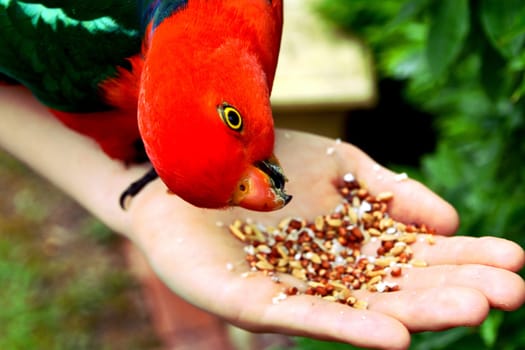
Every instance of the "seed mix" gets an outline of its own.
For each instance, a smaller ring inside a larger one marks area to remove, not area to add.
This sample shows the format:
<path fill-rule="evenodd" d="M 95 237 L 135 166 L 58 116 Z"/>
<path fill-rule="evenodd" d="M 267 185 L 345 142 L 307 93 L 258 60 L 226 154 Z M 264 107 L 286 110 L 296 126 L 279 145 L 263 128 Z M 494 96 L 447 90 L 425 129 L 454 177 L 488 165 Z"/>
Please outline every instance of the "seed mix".
<path fill-rule="evenodd" d="M 277 273 L 287 273 L 306 283 L 306 289 L 300 290 L 295 287 L 289 287 L 279 296 L 278 301 L 290 295 L 304 294 L 318 296 L 324 299 L 345 304 L 357 308 L 367 308 L 367 303 L 354 297 L 352 291 L 364 289 L 373 292 L 394 292 L 400 289 L 399 285 L 392 281 L 401 276 L 406 268 L 427 266 L 426 262 L 414 258 L 410 245 L 420 237 L 430 244 L 434 244 L 433 230 L 424 225 L 403 224 L 392 219 L 387 212 L 388 202 L 394 197 L 392 192 L 383 192 L 374 196 L 369 193 L 365 185 L 356 179 L 353 174 L 347 173 L 342 179 L 339 191 L 343 201 L 329 214 L 316 217 L 312 222 L 299 218 L 286 218 L 275 227 L 266 226 L 248 221 L 235 220 L 229 227 L 230 232 L 243 243 L 247 262 L 253 271 L 262 271 L 271 276 L 274 281 L 278 282 Z M 380 243 L 375 255 L 364 255 L 361 248 L 372 240 Z"/>

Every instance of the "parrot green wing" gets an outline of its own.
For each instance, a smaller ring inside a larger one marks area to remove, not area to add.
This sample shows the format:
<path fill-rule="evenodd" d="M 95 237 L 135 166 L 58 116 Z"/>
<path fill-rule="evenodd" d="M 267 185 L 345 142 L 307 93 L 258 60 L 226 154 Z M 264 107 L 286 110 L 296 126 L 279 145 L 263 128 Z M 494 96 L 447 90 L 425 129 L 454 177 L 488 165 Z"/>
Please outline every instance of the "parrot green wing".
<path fill-rule="evenodd" d="M 116 0 L 47 0 L 34 1 L 0 0 L 0 74 L 17 81 L 29 88 L 43 103 L 52 108 L 69 112 L 91 112 L 104 110 L 108 108 L 99 94 L 99 84 L 106 79 L 115 75 L 117 66 L 128 67 L 127 58 L 140 52 L 142 37 L 141 20 L 140 15 L 143 11 L 136 1 Z"/>

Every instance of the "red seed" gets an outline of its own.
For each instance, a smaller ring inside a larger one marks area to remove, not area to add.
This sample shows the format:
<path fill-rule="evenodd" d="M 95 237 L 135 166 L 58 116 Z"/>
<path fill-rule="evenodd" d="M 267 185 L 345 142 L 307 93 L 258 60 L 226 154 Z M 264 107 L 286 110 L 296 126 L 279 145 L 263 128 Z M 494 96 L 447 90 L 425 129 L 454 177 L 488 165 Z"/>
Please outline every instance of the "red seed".
<path fill-rule="evenodd" d="M 400 277 L 402 274 L 402 268 L 398 266 L 395 266 L 391 268 L 390 274 L 394 277 Z"/>

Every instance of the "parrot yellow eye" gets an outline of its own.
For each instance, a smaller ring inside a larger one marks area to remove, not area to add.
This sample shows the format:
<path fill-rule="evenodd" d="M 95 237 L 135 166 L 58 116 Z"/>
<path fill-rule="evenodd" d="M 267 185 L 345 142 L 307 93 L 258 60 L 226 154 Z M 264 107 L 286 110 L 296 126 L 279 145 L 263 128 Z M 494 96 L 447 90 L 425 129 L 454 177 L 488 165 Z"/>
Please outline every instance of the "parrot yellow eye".
<path fill-rule="evenodd" d="M 238 110 L 234 107 L 226 103 L 222 103 L 218 108 L 218 111 L 224 123 L 232 130 L 240 132 L 243 126 L 243 120 L 241 115 Z"/>

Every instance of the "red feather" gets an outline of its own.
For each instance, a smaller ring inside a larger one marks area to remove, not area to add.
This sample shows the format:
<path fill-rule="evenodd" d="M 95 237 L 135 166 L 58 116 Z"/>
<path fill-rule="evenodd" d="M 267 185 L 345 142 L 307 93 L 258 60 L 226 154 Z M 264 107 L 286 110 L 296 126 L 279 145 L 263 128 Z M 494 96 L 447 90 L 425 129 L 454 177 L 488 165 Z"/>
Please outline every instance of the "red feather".
<path fill-rule="evenodd" d="M 141 139 L 137 122 L 137 103 L 143 63 L 142 55 L 137 55 L 128 59 L 133 69 L 129 70 L 118 67 L 118 77 L 109 79 L 103 82 L 100 87 L 103 95 L 107 103 L 115 108 L 109 111 L 92 113 L 70 113 L 51 109 L 50 111 L 63 123 L 70 128 L 95 140 L 106 154 L 112 158 L 122 160 L 127 163 L 138 162 L 146 160 L 141 144 Z"/>
<path fill-rule="evenodd" d="M 104 113 L 103 126 L 99 115 L 52 112 L 66 125 L 95 139 L 107 154 L 114 158 L 132 161 L 137 158 L 136 140 L 140 137 L 144 142 L 147 154 L 157 172 L 171 191 L 197 206 L 210 207 L 223 207 L 231 204 L 233 194 L 243 175 L 258 162 L 272 158 L 274 139 L 273 121 L 269 98 L 274 78 L 279 50 L 282 25 L 282 2 L 265 0 L 223 1 L 191 0 L 186 6 L 167 18 L 151 32 L 151 25 L 146 32 L 152 34 L 144 39 L 142 53 L 129 59 L 132 70 L 120 69 L 118 77 L 106 81 L 100 86 L 105 98 L 116 110 Z M 234 106 L 243 117 L 243 131 L 232 131 L 219 116 L 218 107 L 225 103 Z M 261 210 L 275 209 L 271 206 Z"/>

